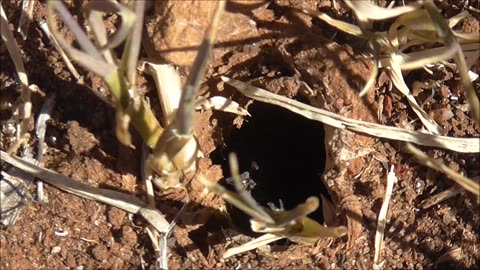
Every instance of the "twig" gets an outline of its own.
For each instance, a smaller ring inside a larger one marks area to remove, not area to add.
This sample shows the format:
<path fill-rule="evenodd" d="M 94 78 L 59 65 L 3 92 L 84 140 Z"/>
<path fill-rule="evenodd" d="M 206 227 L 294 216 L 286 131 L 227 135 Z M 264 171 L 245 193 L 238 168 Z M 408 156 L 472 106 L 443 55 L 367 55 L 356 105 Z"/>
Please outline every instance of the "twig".
<path fill-rule="evenodd" d="M 69 58 L 49 29 L 48 24 L 44 21 L 40 21 L 38 24 L 47 36 L 47 37 L 54 46 L 55 48 L 60 54 L 68 69 L 73 76 L 76 80 L 78 84 L 86 86 L 92 93 L 109 106 L 113 108 L 113 104 L 103 95 L 97 91 L 93 90 L 89 85 L 85 84 L 84 80 L 82 75 L 80 75 Z"/>
<path fill-rule="evenodd" d="M 187 190 L 185 189 L 184 189 L 186 193 L 187 197 L 187 200 L 183 205 L 180 210 L 175 217 L 172 222 L 171 222 L 167 232 L 162 235 L 159 239 L 160 256 L 158 260 L 157 259 L 158 264 L 158 268 L 162 270 L 168 270 L 168 250 L 169 252 L 168 244 L 168 240 L 173 232 L 179 218 L 180 218 L 189 202 L 190 202 L 190 198 Z"/>
<path fill-rule="evenodd" d="M 455 185 L 447 189 L 427 198 L 420 203 L 420 207 L 424 209 L 430 208 L 431 206 L 435 205 L 460 193 L 464 190 L 460 185 L 456 184 Z"/>
<path fill-rule="evenodd" d="M 58 173 L 41 167 L 23 159 L 9 155 L 3 151 L 0 151 L 0 156 L 2 160 L 28 173 L 33 175 L 54 186 L 69 193 L 88 199 L 99 201 L 113 206 L 134 214 L 140 214 L 152 225 L 160 232 L 167 232 L 170 225 L 159 211 L 150 207 L 140 199 L 134 196 L 116 191 L 92 187 L 74 180 Z"/>
<path fill-rule="evenodd" d="M 14 63 L 16 71 L 20 80 L 21 84 L 21 99 L 23 103 L 20 107 L 21 109 L 16 116 L 20 123 L 17 127 L 17 140 L 18 140 L 25 135 L 26 131 L 27 120 L 31 117 L 31 109 L 32 105 L 31 100 L 31 90 L 29 86 L 28 76 L 27 76 L 18 45 L 12 33 L 9 28 L 9 23 L 3 8 L 0 3 L 0 7 L 1 19 L 0 26 L 1 36 L 6 46 L 10 56 Z"/>
<path fill-rule="evenodd" d="M 20 49 L 12 33 L 9 28 L 9 23 L 3 8 L 0 4 L 1 18 L 1 34 L 2 38 L 13 61 L 19 78 L 22 84 L 22 87 L 28 88 L 29 83 L 28 81 L 28 77 L 26 73 L 24 65 L 20 53 Z"/>
<path fill-rule="evenodd" d="M 47 96 L 41 108 L 36 124 L 35 129 L 35 133 L 38 140 L 38 147 L 37 152 L 36 161 L 39 166 L 42 166 L 43 155 L 45 151 L 46 153 L 45 135 L 47 127 L 47 121 L 50 119 L 55 103 L 56 94 L 54 93 Z M 36 181 L 37 189 L 37 200 L 40 202 L 46 202 L 44 196 L 43 183 L 40 179 Z"/>
<path fill-rule="evenodd" d="M 387 183 L 386 187 L 384 200 L 381 207 L 380 211 L 378 215 L 378 219 L 375 237 L 375 247 L 374 266 L 378 265 L 381 255 L 381 251 L 383 248 L 384 234 L 386 222 L 386 215 L 387 215 L 390 198 L 391 197 L 394 184 L 397 180 L 394 170 L 394 166 L 392 165 L 389 172 L 387 176 Z"/>
<path fill-rule="evenodd" d="M 451 179 L 464 188 L 468 191 L 478 196 L 480 195 L 480 185 L 479 181 L 476 181 L 468 178 L 454 171 L 444 164 L 439 161 L 432 158 L 408 142 L 406 145 L 408 150 L 415 156 L 420 163 L 431 168 L 441 172 L 447 175 Z"/>
<path fill-rule="evenodd" d="M 22 35 L 24 40 L 26 40 L 27 39 L 29 27 L 32 20 L 32 17 L 35 0 L 23 0 L 20 18 L 19 23 L 17 28 L 17 32 L 18 32 Z"/>
<path fill-rule="evenodd" d="M 38 22 L 40 28 L 41 28 L 55 48 L 60 54 L 70 72 L 74 77 L 77 81 L 77 83 L 82 84 L 84 83 L 82 76 L 79 74 L 66 54 L 58 42 L 49 29 L 48 25 L 46 21 L 43 20 Z"/>

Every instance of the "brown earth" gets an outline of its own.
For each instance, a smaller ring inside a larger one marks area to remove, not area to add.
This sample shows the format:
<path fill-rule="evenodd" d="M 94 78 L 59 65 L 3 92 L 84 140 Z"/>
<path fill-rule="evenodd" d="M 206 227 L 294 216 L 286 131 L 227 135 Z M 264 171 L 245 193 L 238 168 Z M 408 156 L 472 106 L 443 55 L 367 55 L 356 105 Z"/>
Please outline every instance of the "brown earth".
<path fill-rule="evenodd" d="M 392 88 L 386 74 L 380 74 L 375 89 L 362 101 L 357 94 L 370 75 L 371 60 L 361 56 L 368 49 L 365 43 L 333 29 L 317 19 L 293 12 L 289 7 L 308 8 L 323 11 L 338 19 L 352 21 L 352 14 L 341 1 L 277 1 L 270 3 L 237 0 L 230 3 L 220 26 L 218 40 L 202 91 L 203 96 L 220 95 L 231 98 L 250 110 L 252 118 L 243 118 L 217 111 L 202 111 L 198 113 L 196 133 L 204 157 L 199 162 L 199 172 L 212 181 L 218 181 L 228 174 L 225 158 L 229 151 L 239 152 L 241 169 L 248 170 L 252 161 L 259 162 L 260 174 L 253 195 L 262 203 L 284 201 L 287 208 L 304 201 L 308 196 L 322 193 L 330 198 L 338 211 L 338 224 L 348 225 L 348 237 L 337 239 L 322 239 L 312 247 L 280 241 L 267 248 L 251 251 L 223 260 L 220 255 L 228 248 L 247 242 L 252 234 L 243 224 L 248 220 L 213 194 L 205 195 L 203 186 L 194 181 L 185 184 L 191 200 L 175 229 L 170 244 L 169 268 L 174 269 L 251 269 L 372 269 L 377 218 L 384 197 L 386 171 L 383 164 L 396 166 L 398 181 L 394 187 L 388 213 L 383 256 L 385 269 L 479 269 L 479 199 L 466 191 L 427 208 L 421 207 L 424 200 L 452 186 L 453 182 L 440 173 L 421 166 L 407 153 L 402 142 L 377 139 L 325 126 L 325 133 L 318 124 L 271 106 L 250 101 L 220 80 L 220 76 L 232 77 L 352 118 L 392 125 L 417 128 L 416 117 L 403 96 Z M 46 95 L 56 92 L 57 100 L 47 132 L 47 149 L 43 166 L 90 185 L 122 191 L 145 199 L 145 188 L 140 176 L 140 137 L 132 130 L 135 149 L 122 146 L 114 136 L 115 111 L 100 100 L 85 87 L 77 84 L 60 57 L 38 26 L 33 22 L 26 41 L 16 34 L 30 81 L 40 87 L 40 91 L 32 95 L 33 113 L 37 115 Z M 46 184 L 47 203 L 38 203 L 30 198 L 15 224 L 0 229 L 0 269 L 68 268 L 79 269 L 132 269 L 153 267 L 155 254 L 142 219 L 112 207 L 68 194 Z M 177 65 L 190 65 L 214 9 L 215 4 L 193 1 L 158 1 L 146 16 L 147 43 L 143 55 Z M 415 80 L 434 80 L 440 84 L 440 90 L 432 96 L 424 91 L 416 98 L 426 111 L 435 117 L 447 110 L 454 114 L 449 120 L 438 117 L 449 136 L 466 137 L 479 136 L 478 129 L 460 105 L 466 103 L 458 76 L 448 68 L 431 76 L 416 70 L 407 76 L 408 85 Z M 474 178 L 480 176 L 479 155 L 422 147 L 429 155 L 446 163 L 450 168 Z M 13 65 L 2 42 L 0 78 L 1 104 L 15 101 L 19 94 Z M 184 190 L 156 191 L 157 206 L 170 222 L 187 200 Z M 148 96 L 157 116 L 160 112 L 153 79 L 142 74 L 138 79 L 140 91 Z M 437 1 L 446 16 L 452 16 L 464 10 L 463 1 Z M 3 1 L 2 4 L 11 23 L 16 26 L 21 1 Z M 459 25 L 466 32 L 479 32 L 479 14 L 471 11 L 473 16 Z M 97 77 L 85 73 L 86 83 L 99 93 L 104 86 Z M 35 2 L 35 20 L 45 19 L 45 3 Z M 69 1 L 68 9 L 81 19 L 81 1 Z M 11 115 L 10 107 L 1 105 L 1 121 L 7 121 Z M 2 130 L 2 151 L 10 145 Z M 118 21 L 113 16 L 107 25 L 113 29 Z M 179 67 L 183 81 L 189 67 Z M 316 92 L 309 94 L 301 82 L 305 83 Z M 291 147 L 315 151 L 296 152 Z M 479 6 L 479 1 L 471 1 L 470 6 Z M 474 83 L 478 93 L 480 84 L 478 79 Z M 30 185 L 30 194 L 35 194 L 35 187 Z M 479 73 L 479 62 L 472 69 Z M 451 99 L 452 94 L 458 95 L 458 100 Z M 36 141 L 29 142 L 36 150 Z M 378 117 L 379 106 L 384 109 Z"/>

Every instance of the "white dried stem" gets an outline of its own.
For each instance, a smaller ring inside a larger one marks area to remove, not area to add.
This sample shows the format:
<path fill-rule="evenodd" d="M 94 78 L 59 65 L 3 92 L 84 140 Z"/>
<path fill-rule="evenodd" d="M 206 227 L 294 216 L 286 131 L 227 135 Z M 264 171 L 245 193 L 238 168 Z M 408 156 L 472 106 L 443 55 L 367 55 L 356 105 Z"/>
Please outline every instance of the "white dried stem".
<path fill-rule="evenodd" d="M 268 244 L 270 243 L 284 238 L 283 236 L 279 236 L 274 234 L 265 234 L 248 242 L 240 246 L 228 249 L 222 256 L 225 259 L 234 255 L 251 250 L 255 249 Z"/>
<path fill-rule="evenodd" d="M 27 39 L 29 27 L 33 17 L 33 10 L 35 1 L 33 0 L 23 0 L 22 5 L 21 13 L 19 23 L 17 28 L 17 32 L 18 32 L 22 35 L 24 40 L 26 40 Z"/>
<path fill-rule="evenodd" d="M 256 100 L 282 107 L 312 120 L 318 121 L 336 128 L 349 130 L 370 135 L 376 137 L 410 142 L 421 145 L 437 147 L 454 151 L 466 153 L 480 153 L 480 140 L 477 138 L 460 138 L 431 134 L 394 127 L 377 124 L 359 120 L 351 119 L 326 110 L 310 106 L 286 97 L 272 93 L 257 87 L 255 87 L 243 82 L 225 77 L 221 79 L 233 86 L 246 96 Z"/>
<path fill-rule="evenodd" d="M 392 193 L 394 184 L 397 180 L 394 170 L 394 166 L 392 164 L 390 171 L 387 176 L 387 183 L 386 187 L 384 200 L 381 207 L 380 211 L 378 215 L 378 219 L 375 237 L 375 250 L 374 263 L 376 266 L 379 262 L 381 255 L 381 251 L 383 248 L 384 234 L 389 203 Z"/>

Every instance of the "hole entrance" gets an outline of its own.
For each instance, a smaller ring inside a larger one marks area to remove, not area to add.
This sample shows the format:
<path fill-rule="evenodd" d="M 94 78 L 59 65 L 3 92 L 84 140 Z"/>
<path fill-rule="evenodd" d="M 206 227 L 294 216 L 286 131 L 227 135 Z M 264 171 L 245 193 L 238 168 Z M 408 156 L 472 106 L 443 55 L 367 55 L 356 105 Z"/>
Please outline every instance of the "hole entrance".
<path fill-rule="evenodd" d="M 228 154 L 235 151 L 238 158 L 240 173 L 248 171 L 255 184 L 250 193 L 260 205 L 265 206 L 270 202 L 279 207 L 280 199 L 285 209 L 289 210 L 301 203 L 305 202 L 308 197 L 313 196 L 320 198 L 320 193 L 328 197 L 327 190 L 320 179 L 325 163 L 324 129 L 321 123 L 309 120 L 280 107 L 263 103 L 255 102 L 249 108 L 252 117 L 246 119 L 240 129 L 234 129 L 229 136 L 225 138 L 225 144 L 223 148 L 218 148 L 212 153 L 211 157 L 214 163 L 220 164 L 226 178 L 231 177 L 228 162 Z M 323 224 L 323 215 L 320 208 L 308 216 Z M 233 186 L 222 180 L 221 184 L 232 190 Z M 230 213 L 234 220 L 237 213 Z M 248 218 L 245 226 L 249 227 Z"/>

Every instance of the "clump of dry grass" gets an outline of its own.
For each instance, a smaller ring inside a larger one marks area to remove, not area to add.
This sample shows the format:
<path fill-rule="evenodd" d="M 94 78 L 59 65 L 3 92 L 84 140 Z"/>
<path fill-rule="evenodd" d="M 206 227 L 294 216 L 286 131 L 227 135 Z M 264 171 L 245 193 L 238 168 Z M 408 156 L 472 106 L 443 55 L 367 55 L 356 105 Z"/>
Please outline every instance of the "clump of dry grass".
<path fill-rule="evenodd" d="M 85 15 L 93 35 L 94 42 L 88 39 L 86 34 L 82 29 L 73 19 L 70 13 L 60 1 L 48 1 L 48 24 L 54 38 L 69 57 L 88 70 L 100 76 L 107 85 L 114 98 L 114 103 L 117 113 L 117 125 L 116 131 L 117 137 L 123 144 L 131 146 L 131 140 L 128 128 L 131 122 L 153 152 L 148 158 L 147 165 L 162 177 L 155 182 L 158 186 L 165 188 L 182 186 L 179 181 L 183 173 L 194 170 L 199 153 L 198 144 L 194 137 L 193 131 L 195 122 L 194 113 L 200 83 L 205 73 L 205 69 L 210 57 L 218 23 L 225 6 L 225 1 L 220 1 L 219 6 L 210 26 L 206 31 L 205 38 L 200 48 L 185 86 L 182 90 L 178 76 L 172 68 L 151 63 L 143 62 L 142 69 L 153 74 L 156 80 L 163 112 L 163 125 L 156 119 L 146 100 L 137 94 L 135 87 L 137 63 L 140 47 L 145 1 L 134 1 L 134 11 L 115 1 L 93 1 L 85 6 Z M 102 18 L 104 12 L 119 14 L 122 23 L 112 37 L 108 38 Z M 59 33 L 56 25 L 55 12 L 64 22 L 76 39 L 79 48 L 74 47 Z M 125 44 L 121 58 L 117 59 L 111 50 L 123 43 Z M 165 79 L 168 74 L 169 78 Z"/>

